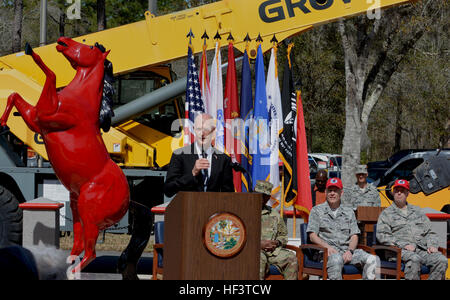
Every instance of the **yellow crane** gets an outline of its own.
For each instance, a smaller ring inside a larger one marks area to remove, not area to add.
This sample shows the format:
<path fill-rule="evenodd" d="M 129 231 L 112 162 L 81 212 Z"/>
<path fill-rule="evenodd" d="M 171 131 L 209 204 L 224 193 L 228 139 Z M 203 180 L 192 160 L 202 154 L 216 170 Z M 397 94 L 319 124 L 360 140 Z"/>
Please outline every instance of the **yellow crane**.
<path fill-rule="evenodd" d="M 196 36 L 192 41 L 194 48 L 197 52 L 202 51 L 203 41 L 200 37 L 205 30 L 211 37 L 217 32 L 225 39 L 231 32 L 235 40 L 234 46 L 242 52 L 247 44 L 243 41 L 247 34 L 252 38 L 250 56 L 256 56 L 256 38 L 259 34 L 263 38 L 262 47 L 264 53 L 272 47 L 271 38 L 275 34 L 278 40 L 283 40 L 322 24 L 392 6 L 413 1 L 405 0 L 358 1 L 354 0 L 304 0 L 295 2 L 291 0 L 225 0 L 183 11 L 156 17 L 149 12 L 144 13 L 146 20 L 74 38 L 77 41 L 92 45 L 98 42 L 111 50 L 109 57 L 113 64 L 115 76 L 123 78 L 142 71 L 158 75 L 151 80 L 156 87 L 161 86 L 161 81 L 167 83 L 171 81 L 170 71 L 163 64 L 186 56 L 187 50 L 186 35 L 190 28 Z M 182 143 L 180 139 L 133 120 L 136 115 L 122 115 L 121 121 L 103 136 L 107 149 L 119 164 L 126 167 L 161 167 L 169 162 L 171 154 L 170 147 Z M 44 75 L 24 52 L 20 52 L 0 57 L 0 109 L 4 109 L 7 97 L 13 92 L 19 92 L 30 104 L 35 104 L 40 94 L 44 80 Z M 57 78 L 57 87 L 63 87 L 69 83 L 75 73 L 65 58 L 56 51 L 56 43 L 34 49 L 55 73 Z M 44 146 L 37 135 L 30 131 L 20 117 L 10 118 L 8 124 L 12 133 L 40 155 L 47 158 Z M 180 117 L 180 108 L 175 100 L 158 98 L 157 103 L 152 107 L 142 108 L 139 114 L 147 113 L 151 110 L 170 110 L 173 116 Z M 214 41 L 210 40 L 207 45 L 209 50 L 214 48 Z M 183 93 L 178 89 L 178 94 Z"/>

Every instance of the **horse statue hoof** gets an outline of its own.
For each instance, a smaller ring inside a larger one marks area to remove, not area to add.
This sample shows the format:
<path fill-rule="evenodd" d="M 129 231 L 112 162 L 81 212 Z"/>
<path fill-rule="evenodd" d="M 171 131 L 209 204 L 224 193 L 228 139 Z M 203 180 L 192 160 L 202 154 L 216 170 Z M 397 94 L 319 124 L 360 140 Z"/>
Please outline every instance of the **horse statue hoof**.
<path fill-rule="evenodd" d="M 27 42 L 25 46 L 25 54 L 30 55 L 33 53 L 33 50 L 29 43 Z"/>

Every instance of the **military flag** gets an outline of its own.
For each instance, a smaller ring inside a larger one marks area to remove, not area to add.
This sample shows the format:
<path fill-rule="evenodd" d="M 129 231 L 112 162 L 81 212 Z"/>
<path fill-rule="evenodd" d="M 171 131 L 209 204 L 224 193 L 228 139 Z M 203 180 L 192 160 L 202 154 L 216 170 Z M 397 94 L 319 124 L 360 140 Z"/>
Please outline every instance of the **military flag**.
<path fill-rule="evenodd" d="M 271 51 L 271 56 L 268 70 L 266 86 L 267 100 L 267 108 L 269 113 L 270 135 L 270 181 L 273 185 L 272 196 L 269 204 L 275 207 L 280 203 L 281 197 L 281 188 L 279 172 L 279 135 L 282 130 L 283 126 L 281 99 L 281 94 L 279 84 L 276 57 L 277 59 L 277 48 L 275 45 Z"/>
<path fill-rule="evenodd" d="M 199 75 L 201 93 L 203 102 L 205 106 L 205 112 L 209 113 L 210 115 L 214 117 L 215 115 L 215 111 L 213 115 L 210 110 L 209 106 L 211 106 L 211 100 L 210 81 L 208 73 L 207 59 L 206 50 L 206 42 L 203 47 L 202 57 L 200 67 L 200 77 Z"/>
<path fill-rule="evenodd" d="M 250 66 L 248 52 L 248 46 L 244 53 L 244 56 L 242 61 L 241 80 L 240 103 L 240 115 L 243 122 L 241 125 L 241 131 L 242 133 L 240 142 L 241 146 L 241 166 L 245 169 L 251 174 L 251 156 L 249 150 L 249 124 L 251 124 L 253 119 L 253 100 L 252 83 Z M 247 174 L 243 173 L 241 174 L 242 184 L 242 192 L 247 192 L 253 188 L 253 186 L 249 187 L 250 183 L 250 179 Z"/>
<path fill-rule="evenodd" d="M 211 68 L 210 89 L 211 87 L 211 107 L 208 107 L 209 111 L 207 112 L 216 118 L 216 129 L 215 146 L 218 150 L 223 152 L 225 151 L 224 142 L 224 120 L 223 97 L 223 85 L 222 80 L 221 59 L 220 43 L 217 39 L 215 49 L 215 53 Z"/>
<path fill-rule="evenodd" d="M 226 81 L 224 104 L 225 125 L 225 149 L 227 153 L 229 153 L 233 162 L 241 163 L 240 152 L 240 146 L 239 142 L 240 138 L 240 127 L 238 123 L 240 113 L 239 108 L 237 83 L 233 41 L 231 34 L 229 38 L 230 41 L 228 45 L 228 63 Z M 233 179 L 236 192 L 241 192 L 241 173 L 233 170 Z"/>
<path fill-rule="evenodd" d="M 268 122 L 269 116 L 267 106 L 267 93 L 266 95 L 265 73 L 263 57 L 261 45 L 258 46 L 255 68 L 255 91 L 254 112 L 255 126 L 250 126 L 250 153 L 252 156 L 252 171 L 253 189 L 256 184 L 257 180 L 261 180 L 268 181 L 270 173 L 270 142 Z"/>
<path fill-rule="evenodd" d="M 297 185 L 298 191 L 297 198 L 295 202 L 295 208 L 301 212 L 303 212 L 303 215 L 309 215 L 312 205 L 311 185 L 310 178 L 308 156 L 305 125 L 304 118 L 302 100 L 301 96 L 301 92 L 297 92 L 297 125 L 296 123 L 297 131 L 296 145 L 297 155 Z"/>

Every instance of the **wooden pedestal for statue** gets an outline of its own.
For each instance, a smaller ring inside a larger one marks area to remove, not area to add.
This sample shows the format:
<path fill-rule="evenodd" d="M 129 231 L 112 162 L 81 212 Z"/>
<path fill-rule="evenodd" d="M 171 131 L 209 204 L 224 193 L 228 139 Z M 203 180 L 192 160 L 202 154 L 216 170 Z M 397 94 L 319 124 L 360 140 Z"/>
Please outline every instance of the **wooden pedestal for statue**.
<path fill-rule="evenodd" d="M 381 213 L 386 207 L 375 207 L 363 206 L 359 206 L 356 211 L 356 219 L 362 224 L 361 231 L 361 239 L 360 244 L 366 245 L 368 240 L 367 236 L 373 233 L 373 225 L 377 223 L 378 218 Z M 371 241 L 374 242 L 376 241 Z"/>
<path fill-rule="evenodd" d="M 179 192 L 167 207 L 165 213 L 163 279 L 168 280 L 259 280 L 262 194 L 236 193 L 190 192 Z M 234 225 L 226 227 L 226 222 L 231 223 L 223 216 L 229 216 L 233 219 L 240 222 L 243 228 Z M 238 247 L 230 247 L 237 242 Z M 216 230 L 219 225 L 220 233 Z M 230 255 L 230 251 L 235 252 Z"/>

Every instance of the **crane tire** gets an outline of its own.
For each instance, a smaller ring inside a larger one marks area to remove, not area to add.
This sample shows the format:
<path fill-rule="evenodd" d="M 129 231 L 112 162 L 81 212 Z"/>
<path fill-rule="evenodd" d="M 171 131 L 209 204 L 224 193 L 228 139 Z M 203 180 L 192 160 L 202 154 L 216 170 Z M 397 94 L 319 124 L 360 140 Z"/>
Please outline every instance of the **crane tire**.
<path fill-rule="evenodd" d="M 19 202 L 15 196 L 9 190 L 4 187 L 0 185 L 0 248 L 13 245 L 22 245 L 22 229 L 23 215 L 22 211 L 19 207 Z"/>

